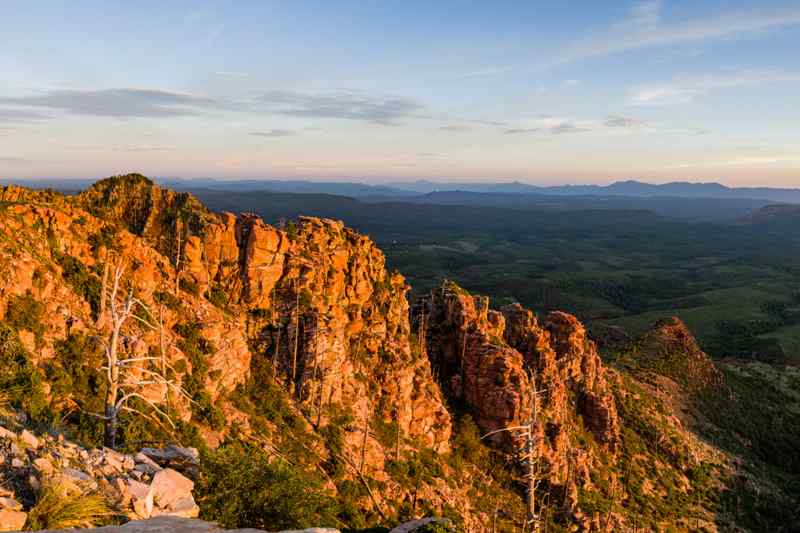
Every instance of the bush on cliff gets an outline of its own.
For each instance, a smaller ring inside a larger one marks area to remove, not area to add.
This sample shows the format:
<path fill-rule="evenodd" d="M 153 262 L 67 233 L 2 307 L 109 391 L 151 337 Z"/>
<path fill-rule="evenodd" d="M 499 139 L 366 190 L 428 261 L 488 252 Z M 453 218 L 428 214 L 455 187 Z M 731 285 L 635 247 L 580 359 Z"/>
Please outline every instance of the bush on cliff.
<path fill-rule="evenodd" d="M 35 334 L 37 340 L 44 334 L 44 326 L 42 323 L 42 319 L 44 311 L 44 306 L 32 296 L 29 290 L 25 295 L 19 296 L 13 296 L 9 298 L 5 317 L 5 321 L 17 330 L 27 330 Z"/>
<path fill-rule="evenodd" d="M 20 409 L 36 420 L 46 416 L 47 402 L 43 390 L 41 377 L 32 363 L 27 352 L 19 339 L 15 330 L 6 324 L 0 322 L 0 389 L 3 393 L 5 402 L 14 409 Z"/>
<path fill-rule="evenodd" d="M 263 451 L 238 444 L 228 444 L 205 454 L 202 462 L 204 469 L 195 487 L 203 518 L 214 521 L 227 528 L 246 527 L 274 530 L 340 525 L 336 518 L 337 506 L 335 499 L 324 492 L 321 481 L 318 477 L 278 460 L 272 461 Z"/>

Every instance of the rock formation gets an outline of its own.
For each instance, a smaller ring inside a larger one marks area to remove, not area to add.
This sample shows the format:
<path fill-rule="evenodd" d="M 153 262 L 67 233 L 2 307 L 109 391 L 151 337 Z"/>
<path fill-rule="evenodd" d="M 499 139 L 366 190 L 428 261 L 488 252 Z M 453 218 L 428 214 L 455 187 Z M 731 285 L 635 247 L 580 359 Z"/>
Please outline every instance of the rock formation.
<path fill-rule="evenodd" d="M 702 351 L 688 327 L 676 316 L 656 322 L 651 328 L 635 345 L 632 351 L 638 362 L 643 368 L 657 370 L 661 375 L 669 377 L 685 386 L 692 392 L 710 389 L 719 389 L 722 385 L 722 374 L 706 353 Z"/>
<path fill-rule="evenodd" d="M 543 472 L 547 472 L 547 482 L 551 489 L 564 495 L 570 508 L 576 508 L 577 485 L 590 483 L 588 473 L 594 459 L 572 442 L 576 428 L 585 426 L 611 455 L 619 442 L 620 425 L 611 388 L 593 342 L 587 338 L 585 329 L 573 316 L 558 312 L 550 313 L 541 326 L 534 314 L 517 304 L 507 306 L 498 311 L 490 310 L 488 298 L 472 296 L 451 282 L 447 282 L 415 308 L 415 321 L 422 329 L 434 370 L 445 390 L 456 401 L 462 403 L 484 433 L 491 434 L 492 441 L 508 450 L 516 450 L 522 446 L 517 433 L 500 431 L 525 424 L 531 415 L 533 387 L 537 390 L 535 436 Z"/>
<path fill-rule="evenodd" d="M 32 496 L 44 486 L 52 486 L 68 495 L 79 495 L 96 492 L 102 494 L 122 514 L 131 519 L 145 519 L 156 516 L 197 517 L 200 511 L 192 495 L 193 481 L 171 467 L 179 468 L 185 473 L 188 464 L 196 473 L 199 457 L 196 450 L 173 447 L 164 450 L 145 449 L 134 455 L 123 454 L 107 448 L 86 449 L 72 442 L 45 434 L 37 436 L 27 430 L 15 432 L 0 425 L 0 531 L 22 530 L 28 515 L 22 510 L 33 505 Z"/>
<path fill-rule="evenodd" d="M 276 227 L 251 214 L 212 213 L 190 195 L 164 189 L 135 174 L 103 180 L 75 197 L 5 186 L 0 192 L 0 383 L 8 392 L 28 388 L 0 406 L 0 419 L 15 423 L 13 432 L 0 426 L 1 473 L 15 480 L 14 491 L 0 489 L 0 524 L 20 525 L 32 504 L 33 485 L 54 477 L 109 495 L 130 518 L 158 516 L 160 521 L 126 525 L 118 531 L 145 531 L 164 522 L 160 515 L 196 516 L 192 481 L 203 470 L 192 450 L 169 442 L 213 448 L 232 441 L 264 452 L 270 459 L 319 476 L 326 492 L 346 497 L 362 526 L 444 514 L 467 531 L 514 531 L 524 518 L 523 480 L 517 460 L 525 442 L 514 428 L 528 423 L 535 408 L 533 431 L 542 522 L 581 531 L 686 528 L 690 516 L 711 526 L 715 507 L 688 504 L 733 471 L 730 457 L 690 434 L 669 399 L 723 385 L 721 375 L 679 320 L 664 321 L 627 351 L 640 373 L 604 365 L 584 326 L 573 316 L 559 311 L 541 317 L 517 304 L 493 310 L 489 301 L 447 282 L 409 310 L 405 278 L 387 271 L 384 256 L 371 240 L 332 220 L 305 217 Z M 58 431 L 95 442 L 105 386 L 102 341 L 110 334 L 108 287 L 116 267 L 124 267 L 123 289 L 140 303 L 139 313 L 122 331 L 121 350 L 138 363 L 132 375 L 147 418 L 125 418 L 122 443 L 128 453 L 74 445 L 65 440 L 21 430 L 50 415 Z M 181 521 L 174 531 L 202 531 L 208 524 Z M 163 371 L 172 387 L 142 378 Z M 161 448 L 141 448 L 138 440 L 157 439 Z"/>

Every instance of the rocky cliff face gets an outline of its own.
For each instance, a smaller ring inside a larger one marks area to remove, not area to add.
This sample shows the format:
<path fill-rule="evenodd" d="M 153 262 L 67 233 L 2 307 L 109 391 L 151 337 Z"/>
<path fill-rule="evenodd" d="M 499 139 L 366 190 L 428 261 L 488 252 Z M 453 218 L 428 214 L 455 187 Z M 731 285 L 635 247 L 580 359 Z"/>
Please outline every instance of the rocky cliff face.
<path fill-rule="evenodd" d="M 373 415 L 398 425 L 404 438 L 417 439 L 437 451 L 448 450 L 451 420 L 431 379 L 428 360 L 412 350 L 409 340 L 408 305 L 405 295 L 408 289 L 402 276 L 386 272 L 384 256 L 368 238 L 344 227 L 341 222 L 305 217 L 284 230 L 270 226 L 254 215 L 211 214 L 191 196 L 162 189 L 143 178 L 113 179 L 100 182 L 76 199 L 76 204 L 103 215 L 124 221 L 128 229 L 168 257 L 172 254 L 177 283 L 231 310 L 238 310 L 251 340 L 275 364 L 277 373 L 299 406 L 315 412 L 317 425 L 324 425 L 329 417 L 325 407 L 344 405 L 362 427 Z M 246 354 L 236 352 L 235 373 L 223 368 L 223 376 L 231 375 L 222 385 L 234 385 L 249 365 Z M 375 440 L 370 438 L 369 462 L 382 469 L 383 456 Z M 226 337 L 224 330 L 211 339 Z"/>
<path fill-rule="evenodd" d="M 619 443 L 620 425 L 612 389 L 593 342 L 587 338 L 585 329 L 573 316 L 558 312 L 550 313 L 541 325 L 533 313 L 517 304 L 507 306 L 498 311 L 490 310 L 488 298 L 472 296 L 452 283 L 446 283 L 442 288 L 434 292 L 415 309 L 416 323 L 422 327 L 432 365 L 447 393 L 473 415 L 480 429 L 497 445 L 513 452 L 523 446 L 519 432 L 501 430 L 527 424 L 535 410 L 535 440 L 550 494 L 560 494 L 566 507 L 577 511 L 578 486 L 590 486 L 589 470 L 598 459 L 576 443 L 576 428 L 585 426 L 601 446 L 604 453 L 612 455 Z"/>
<path fill-rule="evenodd" d="M 254 216 L 210 213 L 191 196 L 164 190 L 139 175 L 104 180 L 75 198 L 8 187 L 0 191 L 0 314 L 11 325 L 36 373 L 43 377 L 42 410 L 68 410 L 67 420 L 82 427 L 92 426 L 84 411 L 102 411 L 103 386 L 100 376 L 73 360 L 80 356 L 97 369 L 103 364 L 101 346 L 90 339 L 107 337 L 110 328 L 108 293 L 116 266 L 125 267 L 121 285 L 142 303 L 141 322 L 132 319 L 124 328 L 121 348 L 132 358 L 160 358 L 189 397 L 157 384 L 142 385 L 142 397 L 175 412 L 175 420 L 194 430 L 212 447 L 235 434 L 262 441 L 281 455 L 300 438 L 310 454 L 302 460 L 316 466 L 340 462 L 348 466 L 336 475 L 348 479 L 359 476 L 387 483 L 386 463 L 422 449 L 441 454 L 449 450 L 452 425 L 427 359 L 411 341 L 404 277 L 386 271 L 383 254 L 366 238 L 334 221 L 306 217 L 280 230 Z M 283 428 L 250 412 L 262 401 L 261 395 L 280 396 L 285 420 L 293 420 L 290 439 Z M 456 497 L 449 488 L 428 492 L 418 485 L 413 499 L 437 506 Z M 382 494 L 363 501 L 367 507 L 384 498 L 403 498 L 409 491 L 395 483 Z M 134 438 L 136 423 L 124 427 L 123 439 Z M 58 381 L 66 374 L 74 387 Z"/>
<path fill-rule="evenodd" d="M 703 500 L 712 487 L 720 488 L 734 469 L 730 456 L 691 434 L 697 411 L 692 402 L 696 393 L 723 389 L 723 378 L 682 323 L 674 319 L 659 323 L 610 367 L 603 363 L 584 326 L 573 316 L 559 311 L 541 317 L 517 304 L 492 310 L 489 300 L 447 283 L 409 310 L 405 279 L 387 271 L 383 255 L 369 239 L 332 220 L 307 218 L 275 228 L 252 214 L 210 213 L 193 196 L 162 189 L 140 175 L 106 179 L 74 197 L 10 187 L 0 189 L 0 378 L 4 390 L 28 390 L 12 397 L 6 413 L 0 396 L 0 416 L 24 425 L 45 419 L 57 430 L 96 443 L 99 423 L 89 413 L 103 410 L 102 346 L 95 339 L 108 337 L 111 325 L 107 294 L 116 268 L 124 268 L 121 285 L 144 306 L 122 331 L 122 350 L 141 362 L 133 376 L 140 379 L 159 365 L 182 391 L 143 381 L 140 397 L 172 415 L 173 428 L 157 417 L 126 416 L 122 422 L 123 447 L 151 439 L 214 447 L 226 442 L 243 443 L 321 479 L 326 490 L 350 502 L 347 519 L 362 526 L 425 514 L 446 513 L 468 531 L 514 531 L 524 517 L 524 482 L 518 458 L 524 439 L 513 428 L 533 422 L 540 520 L 550 526 L 586 531 L 690 529 L 691 520 L 713 531 L 719 503 Z"/>

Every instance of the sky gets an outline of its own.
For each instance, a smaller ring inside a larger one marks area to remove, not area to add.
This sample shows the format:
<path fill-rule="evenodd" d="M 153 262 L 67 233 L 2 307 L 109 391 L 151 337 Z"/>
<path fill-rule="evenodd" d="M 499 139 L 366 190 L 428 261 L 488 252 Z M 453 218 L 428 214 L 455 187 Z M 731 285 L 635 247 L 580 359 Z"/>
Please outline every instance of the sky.
<path fill-rule="evenodd" d="M 800 1 L 681 0 L 605 1 L 383 1 L 373 0 L 219 1 L 1 1 L 0 9 L 0 178 L 95 178 L 136 171 L 155 177 L 190 177 L 343 180 L 381 183 L 422 179 L 445 181 L 521 181 L 535 184 L 600 183 L 632 178 L 655 183 L 678 180 L 800 187 Z"/>

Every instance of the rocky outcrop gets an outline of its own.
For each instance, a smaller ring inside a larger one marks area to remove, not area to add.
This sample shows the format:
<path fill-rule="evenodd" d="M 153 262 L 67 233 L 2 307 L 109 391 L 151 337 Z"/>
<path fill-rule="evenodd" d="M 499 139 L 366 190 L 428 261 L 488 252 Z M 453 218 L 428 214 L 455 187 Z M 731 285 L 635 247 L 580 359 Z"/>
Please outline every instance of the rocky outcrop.
<path fill-rule="evenodd" d="M 686 388 L 688 392 L 699 392 L 705 390 L 719 389 L 723 384 L 722 374 L 710 358 L 699 346 L 695 338 L 684 323 L 676 316 L 656 322 L 649 331 L 636 342 L 631 351 L 640 366 L 646 369 L 653 369 L 661 375 L 671 378 Z"/>
<path fill-rule="evenodd" d="M 224 533 L 268 533 L 254 529 L 222 529 L 211 523 L 199 520 L 171 517 L 159 517 L 146 520 L 131 521 L 121 526 L 110 526 L 85 530 L 95 533 Z M 339 533 L 339 530 L 327 528 L 313 528 L 304 530 L 286 531 L 278 533 Z M 67 533 L 67 530 L 45 530 L 41 533 Z"/>
<path fill-rule="evenodd" d="M 370 239 L 344 227 L 341 222 L 305 217 L 280 230 L 251 214 L 211 213 L 191 196 L 162 189 L 143 176 L 133 175 L 102 180 L 77 197 L 74 203 L 100 216 L 123 221 L 129 231 L 142 237 L 172 262 L 178 277 L 187 286 L 230 310 L 239 310 L 248 317 L 247 334 L 277 365 L 276 371 L 295 400 L 315 412 L 320 425 L 327 422 L 326 406 L 339 405 L 350 411 L 360 427 L 376 416 L 398 426 L 404 438 L 420 440 L 427 446 L 441 452 L 449 448 L 450 418 L 432 379 L 427 359 L 414 352 L 408 340 L 409 328 L 405 278 L 386 272 L 384 256 Z M 249 358 L 243 338 L 237 338 L 238 331 L 211 316 L 199 318 L 204 327 L 203 333 L 218 349 L 231 345 L 212 356 L 209 369 L 224 377 L 219 383 L 206 383 L 214 399 L 220 390 L 230 390 L 248 374 Z M 381 447 L 370 438 L 368 459 L 372 466 L 381 470 L 383 461 Z"/>
<path fill-rule="evenodd" d="M 471 295 L 450 282 L 409 310 L 405 278 L 387 271 L 384 256 L 372 241 L 333 220 L 304 217 L 276 228 L 251 214 L 211 213 L 190 195 L 164 190 L 140 175 L 106 179 L 74 198 L 7 187 L 0 192 L 0 337 L 3 353 L 25 368 L 27 384 L 38 386 L 35 407 L 53 409 L 68 432 L 70 422 L 86 424 L 87 403 L 102 395 L 103 348 L 90 340 L 109 334 L 108 304 L 101 297 L 110 269 L 124 264 L 123 285 L 147 308 L 123 329 L 123 352 L 144 363 L 136 367 L 140 377 L 159 365 L 177 387 L 142 385 L 142 398 L 170 411 L 183 439 L 202 439 L 212 448 L 229 439 L 255 448 L 296 468 L 319 475 L 326 492 L 345 496 L 367 524 L 385 522 L 384 514 L 459 516 L 468 531 L 481 531 L 496 520 L 516 527 L 524 511 L 517 484 L 492 476 L 503 455 L 514 455 L 522 445 L 520 433 L 506 429 L 528 423 L 535 408 L 534 436 L 541 469 L 540 499 L 553 508 L 559 525 L 590 531 L 625 529 L 624 513 L 636 513 L 641 499 L 667 497 L 690 485 L 684 472 L 698 465 L 700 447 L 688 442 L 679 422 L 653 400 L 651 390 L 604 366 L 583 325 L 572 315 L 557 312 L 541 317 L 517 304 L 493 310 L 487 298 Z M 12 433 L 0 427 L 4 470 L 15 480 L 9 494 L 0 493 L 0 515 L 10 524 L 31 508 L 33 485 L 52 478 L 107 495 L 131 517 L 196 515 L 191 483 L 198 471 L 196 450 L 175 446 L 128 455 L 104 449 L 91 450 L 21 430 L 33 415 L 14 402 L 9 417 L 19 424 Z M 638 358 L 657 370 L 680 352 L 682 373 L 694 383 L 716 383 L 715 370 L 680 324 L 664 323 L 638 345 Z M 656 490 L 658 478 L 626 480 L 632 492 L 624 493 L 622 471 L 633 477 L 656 470 L 672 476 Z M 602 503 L 616 498 L 634 507 L 602 511 Z M 168 524 L 160 521 L 132 523 L 122 532 Z M 476 443 L 481 435 L 491 432 L 492 453 Z M 170 527 L 210 528 L 199 522 L 169 522 Z M 469 453 L 448 455 L 454 443 L 466 443 Z M 445 399 L 460 426 L 456 439 Z M 641 489 L 646 497 L 630 496 Z"/>
<path fill-rule="evenodd" d="M 145 519 L 153 516 L 198 517 L 199 511 L 192 494 L 193 482 L 174 467 L 184 472 L 197 471 L 199 457 L 196 450 L 174 447 L 163 449 L 145 449 L 135 455 L 128 455 L 105 448 L 86 449 L 72 442 L 45 434 L 37 436 L 26 430 L 16 432 L 0 426 L 0 531 L 22 529 L 27 516 L 26 510 L 37 503 L 34 496 L 43 486 L 53 486 L 69 495 L 99 494 L 129 519 Z"/>
<path fill-rule="evenodd" d="M 619 437 L 619 423 L 605 372 L 593 342 L 588 339 L 585 328 L 575 317 L 561 312 L 550 313 L 541 326 L 533 313 L 516 304 L 505 307 L 499 311 L 489 309 L 488 298 L 472 296 L 449 282 L 433 293 L 416 310 L 417 322 L 425 326 L 425 337 L 433 366 L 453 397 L 466 403 L 481 428 L 488 432 L 522 423 L 531 413 L 533 384 L 538 392 L 537 409 L 550 424 L 565 425 L 574 414 L 580 414 L 599 442 L 613 449 Z M 504 438 L 497 437 L 496 442 L 500 443 Z M 568 404 L 574 397 L 575 405 Z"/>
<path fill-rule="evenodd" d="M 575 317 L 561 312 L 550 313 L 541 325 L 534 313 L 516 304 L 504 307 L 500 311 L 490 310 L 488 298 L 472 296 L 452 283 L 446 283 L 415 307 L 415 323 L 422 328 L 433 367 L 447 393 L 456 401 L 462 403 L 484 433 L 493 433 L 491 438 L 496 445 L 512 451 L 522 446 L 518 432 L 500 430 L 528 424 L 535 401 L 536 421 L 534 425 L 539 455 L 548 474 L 548 483 L 559 490 L 569 502 L 569 508 L 576 508 L 577 487 L 589 483 L 589 469 L 597 458 L 575 444 L 578 428 L 586 427 L 608 454 L 613 454 L 620 440 L 620 425 L 612 390 L 594 344 L 587 336 L 585 328 Z"/>
<path fill-rule="evenodd" d="M 148 309 L 142 313 L 151 327 L 133 319 L 124 329 L 124 351 L 145 361 L 156 353 L 177 383 L 192 394 L 192 402 L 174 390 L 155 385 L 142 387 L 143 398 L 176 411 L 175 421 L 191 425 L 213 447 L 234 432 L 261 441 L 279 438 L 277 428 L 262 424 L 258 429 L 230 397 L 246 383 L 252 390 L 267 384 L 252 383 L 254 364 L 270 370 L 258 378 L 278 385 L 308 442 L 336 424 L 336 452 L 314 445 L 315 462 L 329 461 L 332 453 L 348 465 L 346 476 L 365 475 L 386 482 L 386 461 L 422 447 L 443 454 L 450 448 L 451 421 L 429 363 L 416 342 L 411 343 L 406 282 L 400 274 L 387 272 L 384 256 L 371 240 L 331 220 L 304 217 L 279 229 L 250 214 L 211 213 L 191 196 L 162 189 L 146 178 L 134 175 L 108 179 L 73 197 L 31 195 L 23 191 L 7 190 L 11 202 L 0 214 L 0 316 L 8 316 L 8 307 L 25 298 L 38 305 L 36 332 L 21 325 L 16 333 L 40 374 L 64 365 L 59 350 L 70 339 L 104 337 L 111 327 L 107 305 L 100 296 L 115 265 L 125 265 L 123 282 Z M 76 399 L 69 390 L 44 382 L 48 403 L 75 407 Z M 81 355 L 101 367 L 102 347 L 89 342 Z M 431 498 L 441 501 L 442 495 L 431 493 Z"/>

